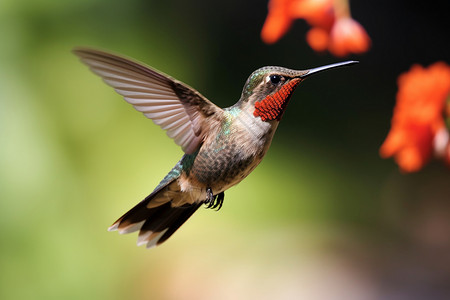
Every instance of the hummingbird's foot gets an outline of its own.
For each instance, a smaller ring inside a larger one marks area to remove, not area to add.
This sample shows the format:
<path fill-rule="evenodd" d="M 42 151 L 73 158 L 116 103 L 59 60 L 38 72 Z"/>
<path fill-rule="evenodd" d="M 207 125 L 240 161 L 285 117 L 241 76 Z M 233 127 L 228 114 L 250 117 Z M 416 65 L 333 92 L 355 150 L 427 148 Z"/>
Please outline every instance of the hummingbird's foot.
<path fill-rule="evenodd" d="M 218 194 L 217 197 L 215 205 L 212 207 L 214 210 L 216 207 L 218 212 L 221 208 L 223 204 L 224 200 L 224 192 L 222 192 Z"/>
<path fill-rule="evenodd" d="M 211 188 L 207 188 L 206 190 L 207 198 L 204 203 L 206 204 L 206 208 L 210 208 L 220 210 L 223 204 L 224 198 L 224 192 L 219 193 L 218 195 L 214 195 Z"/>
<path fill-rule="evenodd" d="M 215 199 L 215 196 L 213 194 L 212 189 L 208 187 L 206 190 L 206 199 L 204 203 L 207 204 L 207 208 L 211 208 L 214 203 Z"/>

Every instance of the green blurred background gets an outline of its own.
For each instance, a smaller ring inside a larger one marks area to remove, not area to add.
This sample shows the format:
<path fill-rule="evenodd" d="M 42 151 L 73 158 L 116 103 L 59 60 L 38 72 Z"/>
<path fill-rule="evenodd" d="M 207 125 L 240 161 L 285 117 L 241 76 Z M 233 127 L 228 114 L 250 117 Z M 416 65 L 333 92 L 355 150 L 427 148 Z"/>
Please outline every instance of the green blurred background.
<path fill-rule="evenodd" d="M 220 212 L 201 209 L 166 244 L 151 250 L 135 246 L 136 234 L 122 236 L 105 231 L 110 224 L 149 193 L 182 155 L 182 151 L 155 125 L 137 112 L 69 53 L 74 46 L 89 46 L 112 50 L 142 61 L 193 86 L 219 106 L 226 107 L 237 101 L 246 78 L 254 70 L 265 65 L 278 65 L 300 69 L 317 66 L 342 60 L 326 54 L 315 54 L 305 43 L 306 24 L 299 20 L 277 44 L 269 46 L 262 43 L 259 34 L 267 12 L 267 1 L 144 1 L 92 0 L 70 1 L 43 0 L 31 1 L 2 0 L 0 8 L 0 299 L 450 299 L 450 170 L 435 161 L 416 174 L 401 174 L 393 161 L 379 159 L 378 150 L 389 129 L 396 90 L 396 77 L 415 63 L 427 65 L 439 60 L 450 61 L 449 50 L 447 1 L 419 3 L 408 1 L 355 1 L 351 3 L 353 16 L 366 28 L 374 44 L 369 53 L 348 58 L 362 61 L 358 66 L 320 74 L 303 83 L 294 95 L 265 160 L 246 180 L 226 193 L 225 204 Z"/>

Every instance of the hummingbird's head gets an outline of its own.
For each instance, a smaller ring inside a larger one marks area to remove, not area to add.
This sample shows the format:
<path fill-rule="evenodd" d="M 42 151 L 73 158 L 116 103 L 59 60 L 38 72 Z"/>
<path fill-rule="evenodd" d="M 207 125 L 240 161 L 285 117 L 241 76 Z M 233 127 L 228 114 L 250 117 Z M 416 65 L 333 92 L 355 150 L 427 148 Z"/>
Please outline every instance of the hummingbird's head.
<path fill-rule="evenodd" d="M 253 117 L 260 117 L 262 121 L 280 121 L 280 120 L 295 89 L 302 81 L 310 75 L 329 69 L 358 63 L 355 61 L 347 61 L 345 62 L 333 64 L 307 70 L 294 70 L 281 67 L 273 66 L 264 67 L 257 70 L 251 74 L 246 83 L 243 90 L 241 100 L 241 105 L 246 106 L 253 111 Z"/>

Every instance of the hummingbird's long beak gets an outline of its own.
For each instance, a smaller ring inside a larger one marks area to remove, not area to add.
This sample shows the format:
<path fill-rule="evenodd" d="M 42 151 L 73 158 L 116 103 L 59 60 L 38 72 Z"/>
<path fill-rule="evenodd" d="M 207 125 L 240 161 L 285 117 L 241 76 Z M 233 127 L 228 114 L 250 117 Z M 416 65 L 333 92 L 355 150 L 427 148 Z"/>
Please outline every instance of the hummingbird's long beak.
<path fill-rule="evenodd" d="M 327 70 L 340 67 L 352 65 L 359 63 L 359 61 L 344 61 L 346 62 L 341 62 L 327 65 L 315 68 L 310 69 L 306 71 L 307 72 L 299 76 L 300 78 L 304 78 L 308 77 L 313 74 L 314 74 Z"/>

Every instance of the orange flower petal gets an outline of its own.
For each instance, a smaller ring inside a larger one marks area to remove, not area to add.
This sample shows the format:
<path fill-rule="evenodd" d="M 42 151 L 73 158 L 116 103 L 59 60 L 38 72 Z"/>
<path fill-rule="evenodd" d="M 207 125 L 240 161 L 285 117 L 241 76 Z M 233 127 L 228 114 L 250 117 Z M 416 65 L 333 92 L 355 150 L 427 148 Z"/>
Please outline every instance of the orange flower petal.
<path fill-rule="evenodd" d="M 314 27 L 307 32 L 306 39 L 308 43 L 312 49 L 318 52 L 321 52 L 326 50 L 328 46 L 329 36 L 328 32 L 324 29 L 316 27 Z"/>
<path fill-rule="evenodd" d="M 291 21 L 283 18 L 273 16 L 271 17 L 268 16 L 261 32 L 261 37 L 264 42 L 268 44 L 272 44 L 276 42 L 287 32 L 291 25 Z"/>
<path fill-rule="evenodd" d="M 292 21 L 288 10 L 291 0 L 270 0 L 269 5 L 269 11 L 261 32 L 261 38 L 265 43 L 270 44 L 274 43 L 277 41 L 287 32 L 291 25 Z"/>
<path fill-rule="evenodd" d="M 371 42 L 369 37 L 363 27 L 356 21 L 351 18 L 341 18 L 336 21 L 333 26 L 331 30 L 330 36 L 329 51 L 336 56 L 345 56 L 351 53 L 362 53 L 368 51 Z"/>
<path fill-rule="evenodd" d="M 397 94 L 397 102 L 398 110 L 400 110 L 410 118 L 415 118 L 417 122 L 430 123 L 437 122 L 435 127 L 440 128 L 443 124 L 442 113 L 445 106 L 445 100 L 450 91 L 450 68 L 444 62 L 439 62 L 432 65 L 427 69 L 419 65 L 414 65 L 410 71 L 399 76 L 398 80 L 399 90 Z"/>
<path fill-rule="evenodd" d="M 383 158 L 387 158 L 392 156 L 401 149 L 402 145 L 404 144 L 403 141 L 405 140 L 405 136 L 403 131 L 393 127 L 389 133 L 386 139 L 380 148 L 380 156 Z"/>
<path fill-rule="evenodd" d="M 301 18 L 305 19 L 310 25 L 316 27 L 320 27 L 330 29 L 334 21 L 334 17 L 333 0 L 299 0 L 295 1 L 292 1 L 289 11 L 293 19 Z"/>
<path fill-rule="evenodd" d="M 396 155 L 395 159 L 397 163 L 400 167 L 402 171 L 407 172 L 414 172 L 420 170 L 424 164 L 425 163 L 421 156 L 419 151 L 416 148 L 412 147 L 408 147 L 403 149 Z"/>
<path fill-rule="evenodd" d="M 401 169 L 406 172 L 418 171 L 430 158 L 433 153 L 443 156 L 447 141 L 438 140 L 438 135 L 444 132 L 448 138 L 448 134 L 443 117 L 443 113 L 445 108 L 446 99 L 450 92 L 450 67 L 444 63 L 440 62 L 434 64 L 428 68 L 424 68 L 418 65 L 414 65 L 409 71 L 399 76 L 398 81 L 399 89 L 397 95 L 397 100 L 392 121 L 392 127 L 385 141 L 380 148 L 380 154 L 383 158 L 394 156 Z"/>

